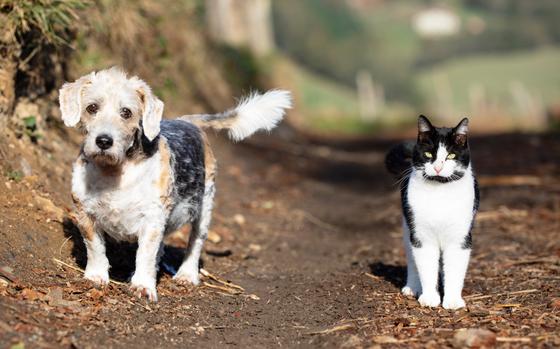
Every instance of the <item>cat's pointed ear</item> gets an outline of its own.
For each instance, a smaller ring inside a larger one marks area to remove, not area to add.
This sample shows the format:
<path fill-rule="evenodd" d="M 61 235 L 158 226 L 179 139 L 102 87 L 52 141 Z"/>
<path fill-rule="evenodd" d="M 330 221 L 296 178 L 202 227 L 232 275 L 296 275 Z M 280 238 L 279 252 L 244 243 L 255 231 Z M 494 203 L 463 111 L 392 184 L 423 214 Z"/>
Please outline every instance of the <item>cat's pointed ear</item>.
<path fill-rule="evenodd" d="M 422 115 L 420 115 L 418 119 L 418 129 L 419 133 L 421 133 L 430 132 L 433 128 L 432 124 L 430 122 L 426 116 Z"/>
<path fill-rule="evenodd" d="M 419 143 L 424 142 L 428 140 L 431 132 L 433 130 L 433 126 L 432 125 L 426 116 L 422 115 L 420 115 L 418 119 L 418 141 Z"/>
<path fill-rule="evenodd" d="M 467 143 L 468 127 L 468 118 L 463 118 L 459 123 L 454 129 L 454 133 L 455 143 L 459 145 L 464 145 Z"/>

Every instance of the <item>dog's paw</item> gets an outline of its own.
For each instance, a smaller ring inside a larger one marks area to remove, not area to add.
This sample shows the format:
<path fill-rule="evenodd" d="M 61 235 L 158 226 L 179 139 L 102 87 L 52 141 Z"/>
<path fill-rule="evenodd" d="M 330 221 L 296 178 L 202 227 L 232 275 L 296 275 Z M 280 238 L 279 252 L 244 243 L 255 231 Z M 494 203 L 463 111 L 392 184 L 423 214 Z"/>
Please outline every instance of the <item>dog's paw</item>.
<path fill-rule="evenodd" d="M 175 280 L 180 283 L 191 284 L 196 286 L 200 284 L 200 280 L 198 268 L 182 266 L 173 278 Z"/>
<path fill-rule="evenodd" d="M 401 289 L 401 293 L 405 296 L 410 297 L 415 297 L 420 293 L 419 288 L 412 286 L 407 285 Z"/>
<path fill-rule="evenodd" d="M 95 285 L 100 286 L 104 286 L 108 284 L 109 282 L 109 275 L 107 270 L 100 270 L 93 268 L 86 268 L 84 275 L 84 278 L 93 282 Z"/>
<path fill-rule="evenodd" d="M 454 297 L 450 297 L 444 296 L 443 302 L 442 304 L 443 308 L 452 310 L 457 309 L 464 308 L 466 305 L 464 300 L 459 296 Z"/>
<path fill-rule="evenodd" d="M 148 278 L 135 275 L 131 278 L 130 288 L 133 294 L 139 298 L 146 298 L 152 302 L 157 302 L 158 300 L 155 280 L 151 280 Z"/>
<path fill-rule="evenodd" d="M 419 304 L 425 307 L 435 307 L 439 306 L 441 301 L 440 296 L 437 292 L 433 292 L 435 293 L 424 293 L 418 298 Z"/>

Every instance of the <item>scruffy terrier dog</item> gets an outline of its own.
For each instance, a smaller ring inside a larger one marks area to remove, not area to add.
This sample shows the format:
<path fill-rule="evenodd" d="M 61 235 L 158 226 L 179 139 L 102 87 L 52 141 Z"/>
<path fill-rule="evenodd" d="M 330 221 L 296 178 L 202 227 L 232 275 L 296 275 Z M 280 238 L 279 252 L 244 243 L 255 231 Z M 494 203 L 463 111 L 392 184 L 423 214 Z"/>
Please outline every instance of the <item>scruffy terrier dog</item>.
<path fill-rule="evenodd" d="M 129 77 L 116 67 L 86 75 L 71 83 L 63 84 L 59 99 L 62 118 L 67 127 L 79 126 L 85 136 L 79 157 L 73 165 L 72 194 L 75 205 L 74 217 L 84 239 L 87 250 L 87 264 L 84 277 L 98 284 L 108 284 L 110 264 L 106 256 L 104 233 L 120 241 L 137 241 L 136 269 L 131 279 L 131 288 L 136 295 L 157 302 L 156 281 L 158 260 L 162 253 L 164 236 L 186 224 L 192 225 L 185 258 L 174 279 L 180 282 L 199 284 L 199 260 L 210 222 L 215 188 L 216 162 L 202 128 L 227 129 L 232 140 L 242 140 L 260 129 L 269 130 L 281 121 L 286 109 L 291 108 L 291 97 L 288 91 L 274 90 L 261 95 L 254 94 L 242 100 L 234 109 L 218 114 L 188 115 L 172 120 L 162 120 L 164 105 L 152 92 L 149 86 L 137 77 Z"/>

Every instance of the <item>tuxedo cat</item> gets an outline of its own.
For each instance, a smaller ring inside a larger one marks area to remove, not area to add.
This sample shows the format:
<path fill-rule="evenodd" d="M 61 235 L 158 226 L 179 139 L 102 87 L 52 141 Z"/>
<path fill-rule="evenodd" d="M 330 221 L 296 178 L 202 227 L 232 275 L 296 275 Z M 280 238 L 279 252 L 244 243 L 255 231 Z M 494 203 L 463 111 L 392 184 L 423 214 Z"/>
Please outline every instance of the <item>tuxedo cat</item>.
<path fill-rule="evenodd" d="M 404 242 L 407 258 L 407 282 L 401 293 L 408 296 L 419 296 L 418 301 L 423 306 L 436 307 L 442 302 L 438 290 L 438 278 L 440 271 L 443 276 L 443 307 L 447 309 L 456 309 L 466 306 L 461 294 L 470 256 L 472 241 L 471 231 L 479 204 L 479 193 L 477 183 L 471 165 L 468 138 L 468 119 L 464 118 L 455 128 L 434 127 L 426 117 L 421 115 L 418 120 L 418 137 L 416 142 L 403 143 L 391 149 L 386 158 L 387 169 L 400 177 L 403 218 Z"/>

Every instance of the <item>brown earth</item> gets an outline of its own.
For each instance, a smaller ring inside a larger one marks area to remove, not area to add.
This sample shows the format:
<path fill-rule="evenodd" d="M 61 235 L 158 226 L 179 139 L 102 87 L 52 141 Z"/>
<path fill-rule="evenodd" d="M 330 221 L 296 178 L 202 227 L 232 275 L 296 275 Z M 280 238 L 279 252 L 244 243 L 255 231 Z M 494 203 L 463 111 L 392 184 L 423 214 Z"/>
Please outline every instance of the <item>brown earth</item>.
<path fill-rule="evenodd" d="M 259 136 L 246 143 L 232 145 L 219 136 L 212 139 L 220 165 L 217 200 L 212 229 L 221 242 L 207 243 L 203 261 L 205 271 L 242 287 L 244 291 L 206 277 L 204 286 L 189 289 L 175 284 L 167 272 L 162 272 L 158 285 L 160 301 L 155 304 L 131 297 L 125 285 L 115 283 L 98 291 L 72 267 L 84 267 L 84 247 L 71 222 L 63 220 L 70 205 L 70 166 L 79 146 L 76 135 L 54 130 L 37 144 L 9 133 L 0 140 L 3 176 L 0 185 L 0 348 L 24 343 L 27 347 L 65 347 L 88 348 L 111 347 L 363 347 L 460 347 L 458 330 L 465 328 L 489 329 L 486 340 L 502 347 L 534 347 L 551 348 L 560 346 L 560 139 L 559 134 L 487 136 L 470 141 L 481 184 L 481 210 L 474 234 L 474 250 L 464 291 L 469 309 L 454 311 L 421 308 L 416 301 L 399 295 L 405 275 L 405 261 L 401 243 L 399 194 L 392 178 L 385 172 L 382 162 L 384 153 L 394 141 L 373 140 L 325 142 L 297 136 L 284 127 L 271 137 Z M 112 278 L 123 282 L 132 272 L 134 246 L 111 244 Z M 173 267 L 180 258 L 180 249 L 169 247 L 164 261 Z M 14 168 L 28 171 L 23 178 Z"/>

